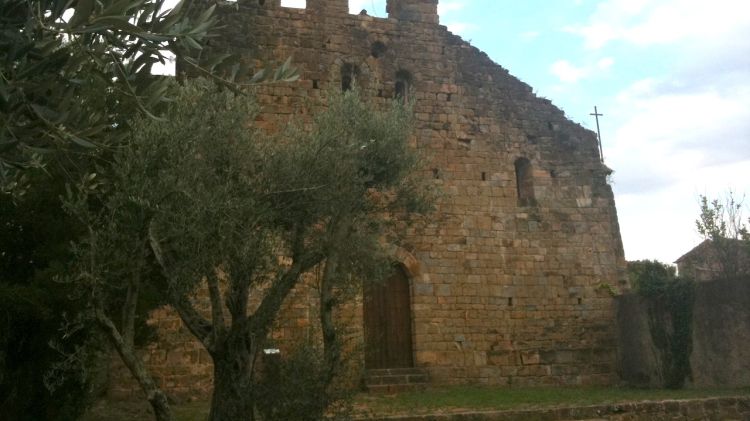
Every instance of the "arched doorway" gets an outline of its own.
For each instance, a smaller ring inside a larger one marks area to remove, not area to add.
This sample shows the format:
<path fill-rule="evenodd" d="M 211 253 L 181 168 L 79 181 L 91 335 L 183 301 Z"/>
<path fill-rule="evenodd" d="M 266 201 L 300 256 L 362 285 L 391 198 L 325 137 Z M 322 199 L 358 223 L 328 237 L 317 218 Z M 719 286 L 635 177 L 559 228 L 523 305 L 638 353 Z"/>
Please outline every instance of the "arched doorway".
<path fill-rule="evenodd" d="M 398 265 L 388 279 L 381 283 L 369 283 L 365 285 L 363 309 L 364 316 L 365 356 L 365 365 L 367 369 L 399 368 L 413 367 L 411 312 L 411 304 L 409 280 L 402 266 Z"/>

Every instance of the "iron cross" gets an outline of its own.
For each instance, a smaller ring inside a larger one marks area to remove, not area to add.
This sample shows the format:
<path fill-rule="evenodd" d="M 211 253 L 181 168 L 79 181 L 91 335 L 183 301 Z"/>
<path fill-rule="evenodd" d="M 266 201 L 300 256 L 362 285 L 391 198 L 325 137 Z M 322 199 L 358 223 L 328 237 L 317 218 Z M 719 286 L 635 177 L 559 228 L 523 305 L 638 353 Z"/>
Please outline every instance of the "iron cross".
<path fill-rule="evenodd" d="M 599 117 L 604 115 L 599 113 L 598 112 L 596 105 L 594 108 L 594 112 L 589 115 L 595 116 L 597 129 L 598 140 L 600 155 L 601 162 L 604 162 L 601 136 L 599 122 Z"/>

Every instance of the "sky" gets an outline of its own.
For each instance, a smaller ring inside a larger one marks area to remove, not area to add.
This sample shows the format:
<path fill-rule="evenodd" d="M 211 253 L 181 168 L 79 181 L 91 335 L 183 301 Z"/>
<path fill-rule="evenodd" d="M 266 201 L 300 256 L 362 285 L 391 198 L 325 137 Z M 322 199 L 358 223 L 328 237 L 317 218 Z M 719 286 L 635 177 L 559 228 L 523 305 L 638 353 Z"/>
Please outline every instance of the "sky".
<path fill-rule="evenodd" d="M 595 131 L 594 106 L 598 107 L 605 162 L 614 171 L 612 181 L 627 260 L 656 259 L 670 264 L 701 241 L 694 224 L 699 212 L 699 196 L 722 197 L 731 189 L 739 197 L 750 193 L 750 2 L 743 0 L 439 0 L 440 23 L 486 53 L 515 76 L 534 87 L 536 94 L 551 100 L 574 121 Z M 365 8 L 371 16 L 385 17 L 385 0 L 349 0 L 352 14 Z M 281 0 L 284 6 L 303 6 L 304 0 Z"/>

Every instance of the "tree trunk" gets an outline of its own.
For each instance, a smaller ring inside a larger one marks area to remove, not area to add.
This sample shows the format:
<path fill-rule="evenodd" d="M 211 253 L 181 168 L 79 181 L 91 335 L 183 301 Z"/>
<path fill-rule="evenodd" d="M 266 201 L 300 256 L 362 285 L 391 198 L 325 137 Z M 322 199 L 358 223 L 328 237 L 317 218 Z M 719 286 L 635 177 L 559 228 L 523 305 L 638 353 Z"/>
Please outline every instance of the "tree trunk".
<path fill-rule="evenodd" d="M 214 386 L 209 417 L 209 421 L 231 421 L 254 420 L 254 408 L 255 404 L 252 373 L 253 367 L 253 358 L 247 347 L 234 341 L 227 340 L 223 351 L 212 353 L 214 366 Z"/>
<path fill-rule="evenodd" d="M 341 351 L 333 316 L 333 310 L 336 304 L 334 296 L 332 276 L 325 276 L 321 283 L 320 296 L 320 318 L 324 349 L 324 358 L 325 372 L 324 383 L 327 390 L 331 385 L 336 374 L 341 358 Z M 332 258 L 326 264 L 326 272 L 330 266 L 335 266 L 337 263 Z"/>
<path fill-rule="evenodd" d="M 334 287 L 339 275 L 339 266 L 341 257 L 340 248 L 344 246 L 344 241 L 351 227 L 351 220 L 345 217 L 338 220 L 332 240 L 332 245 L 329 249 L 322 280 L 320 287 L 320 318 L 324 348 L 324 361 L 326 373 L 324 383 L 327 390 L 333 382 L 341 360 L 341 348 L 333 318 L 333 311 L 337 303 L 334 293 Z"/>

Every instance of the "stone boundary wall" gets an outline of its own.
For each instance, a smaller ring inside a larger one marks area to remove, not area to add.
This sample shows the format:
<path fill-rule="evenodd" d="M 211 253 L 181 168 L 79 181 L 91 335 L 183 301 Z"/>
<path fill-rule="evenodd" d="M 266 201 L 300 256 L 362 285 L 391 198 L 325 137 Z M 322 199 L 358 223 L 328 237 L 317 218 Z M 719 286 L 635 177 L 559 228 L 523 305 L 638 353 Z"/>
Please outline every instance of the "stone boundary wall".
<path fill-rule="evenodd" d="M 746 396 L 730 397 L 687 400 L 674 400 L 635 402 L 577 407 L 502 411 L 470 412 L 434 415 L 414 415 L 367 418 L 360 418 L 375 421 L 527 421 L 610 420 L 625 421 L 636 420 L 640 421 L 663 420 L 750 420 L 750 397 Z"/>
<path fill-rule="evenodd" d="M 687 387 L 750 387 L 750 279 L 702 281 L 696 284 L 692 329 L 692 350 L 690 357 L 691 373 L 687 380 Z M 622 380 L 632 385 L 655 387 L 661 387 L 662 379 L 659 358 L 650 333 L 647 307 L 645 301 L 635 293 L 617 297 L 619 373 Z"/>

